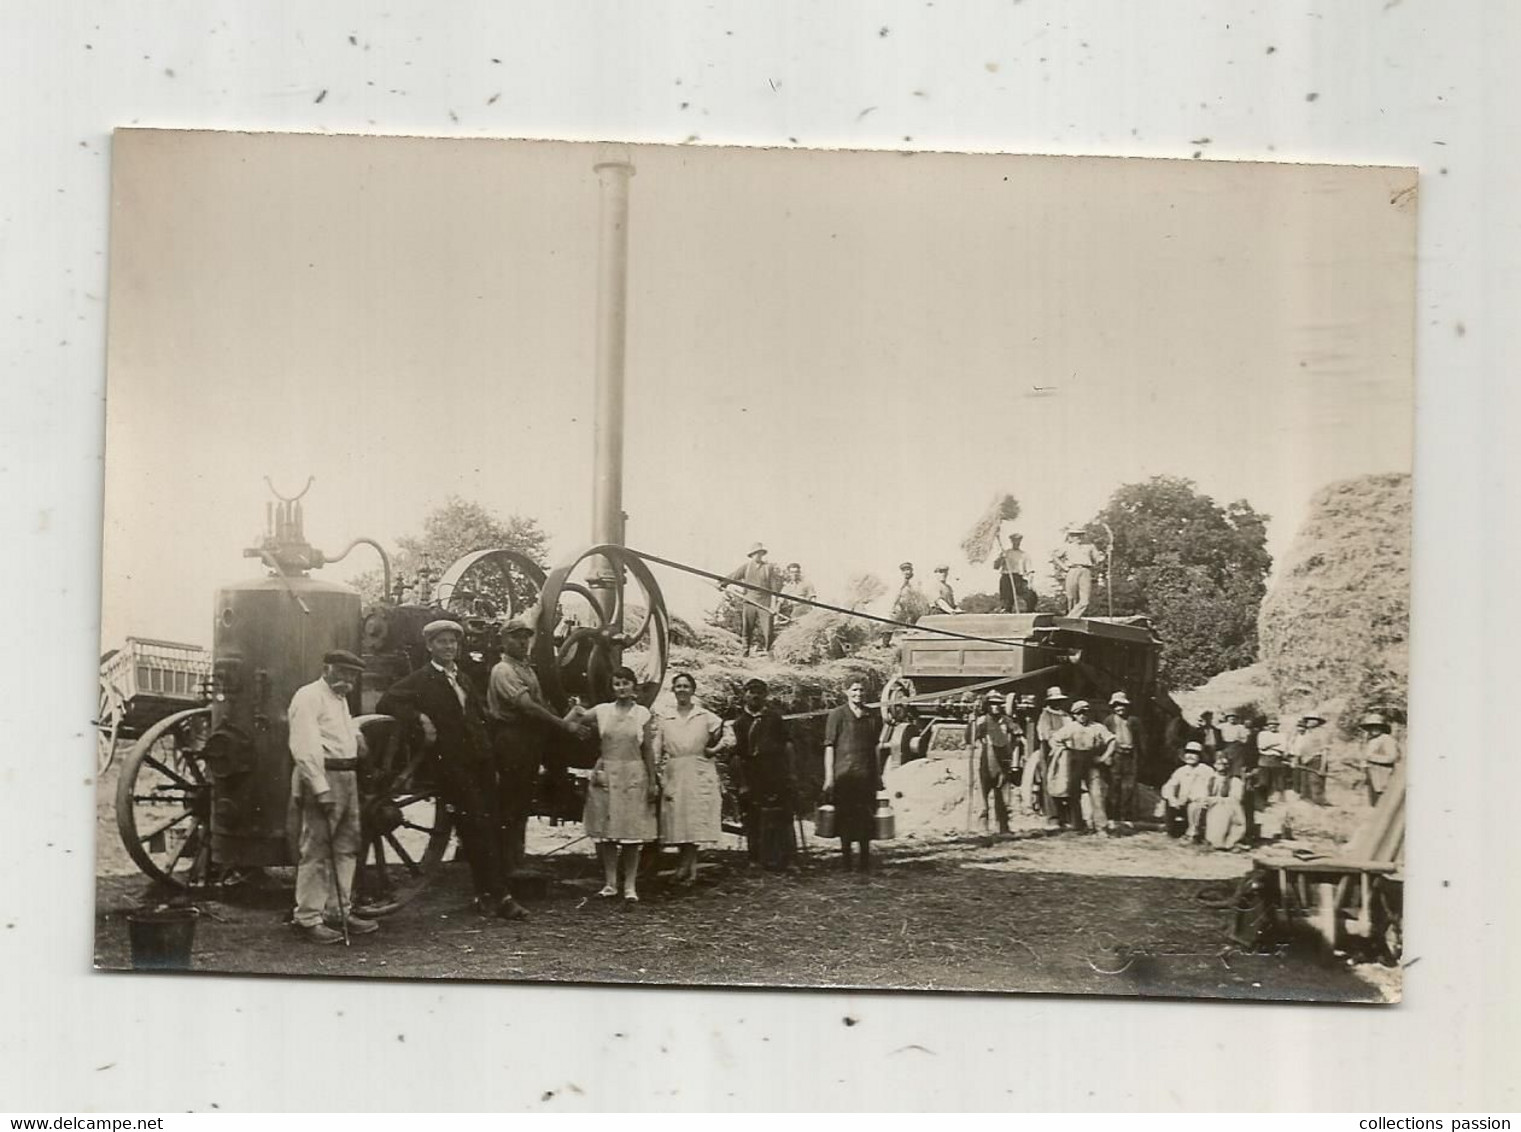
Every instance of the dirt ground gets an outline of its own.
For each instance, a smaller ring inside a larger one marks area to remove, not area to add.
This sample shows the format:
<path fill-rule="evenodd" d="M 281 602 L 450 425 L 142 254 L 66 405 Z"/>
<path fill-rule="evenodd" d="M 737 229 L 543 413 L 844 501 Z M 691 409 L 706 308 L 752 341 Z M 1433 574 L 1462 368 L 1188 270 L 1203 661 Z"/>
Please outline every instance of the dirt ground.
<path fill-rule="evenodd" d="M 816 842 L 791 874 L 769 874 L 747 867 L 742 849 L 709 850 L 697 888 L 678 890 L 657 875 L 641 884 L 642 902 L 632 910 L 594 895 L 601 881 L 584 842 L 568 846 L 575 827 L 544 828 L 535 839 L 540 867 L 553 881 L 526 924 L 482 919 L 467 911 L 468 876 L 463 864 L 449 862 L 419 899 L 386 919 L 379 934 L 355 939 L 352 947 L 319 947 L 296 939 L 283 921 L 290 901 L 290 870 L 272 870 L 257 889 L 235 890 L 219 902 L 203 902 L 192 962 L 196 971 L 319 976 L 867 988 L 1356 1001 L 1384 1001 L 1387 982 L 1376 972 L 1293 951 L 1247 955 L 1229 944 L 1230 913 L 1215 906 L 1248 863 L 1241 855 L 1213 854 L 1150 832 L 1107 840 L 1068 834 L 928 838 L 882 844 L 876 871 L 864 877 L 837 870 L 837 853 Z M 129 968 L 126 912 L 159 898 L 139 875 L 102 876 L 98 884 L 96 965 L 103 968 Z M 543 857 L 553 840 L 569 847 Z"/>
<path fill-rule="evenodd" d="M 1008 835 L 966 832 L 964 760 L 952 757 L 889 776 L 901 837 L 878 845 L 878 869 L 865 877 L 839 871 L 837 843 L 811 838 L 794 871 L 780 876 L 749 868 L 738 838 L 704 854 L 701 882 L 691 891 L 673 887 L 658 873 L 641 883 L 642 901 L 634 910 L 596 896 L 601 876 L 578 826 L 530 822 L 530 854 L 551 883 L 526 924 L 480 919 L 468 910 L 469 876 L 463 863 L 447 862 L 421 897 L 385 920 L 379 934 L 354 939 L 352 947 L 320 947 L 299 941 L 285 924 L 293 880 L 291 869 L 269 870 L 262 883 L 200 901 L 193 970 L 230 973 L 706 985 L 754 985 L 1386 1002 L 1398 996 L 1398 972 L 1340 962 L 1305 951 L 1247 955 L 1230 942 L 1229 890 L 1250 867 L 1250 853 L 1220 853 L 1138 827 L 1111 838 L 1051 832 L 1026 814 Z M 165 899 L 122 852 L 113 819 L 114 772 L 99 783 L 96 966 L 130 969 L 126 913 Z M 1334 842 L 1349 817 L 1334 806 L 1317 814 L 1320 835 Z"/>

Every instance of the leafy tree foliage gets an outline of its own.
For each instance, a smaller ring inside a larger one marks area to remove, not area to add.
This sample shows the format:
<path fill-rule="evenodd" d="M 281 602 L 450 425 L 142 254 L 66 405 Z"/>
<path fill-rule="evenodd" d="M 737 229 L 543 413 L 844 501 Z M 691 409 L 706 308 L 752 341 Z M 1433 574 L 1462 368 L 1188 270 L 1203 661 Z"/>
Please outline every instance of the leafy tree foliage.
<path fill-rule="evenodd" d="M 498 548 L 520 552 L 547 569 L 548 536 L 534 518 L 510 514 L 505 520 L 483 505 L 452 495 L 425 517 L 421 534 L 397 537 L 397 551 L 392 556 L 393 574 L 411 585 L 425 569 L 435 581 L 455 560 L 475 550 Z M 532 604 L 538 597 L 537 589 L 515 573 L 507 576 L 485 567 L 471 576 L 472 590 L 498 610 Z M 373 570 L 354 581 L 366 601 L 380 600 L 380 572 Z"/>
<path fill-rule="evenodd" d="M 1159 670 L 1164 682 L 1173 687 L 1196 687 L 1217 673 L 1251 664 L 1258 658 L 1257 620 L 1272 560 L 1265 548 L 1267 518 L 1242 499 L 1222 507 L 1183 477 L 1159 476 L 1144 482 L 1122 486 L 1084 530 L 1088 538 L 1102 550 L 1109 550 L 1109 530 L 1113 530 L 1113 595 L 1115 616 L 1144 615 L 1151 617 L 1164 641 Z M 1099 568 L 1092 608 L 1107 611 L 1107 599 L 1101 595 L 1106 570 Z"/>

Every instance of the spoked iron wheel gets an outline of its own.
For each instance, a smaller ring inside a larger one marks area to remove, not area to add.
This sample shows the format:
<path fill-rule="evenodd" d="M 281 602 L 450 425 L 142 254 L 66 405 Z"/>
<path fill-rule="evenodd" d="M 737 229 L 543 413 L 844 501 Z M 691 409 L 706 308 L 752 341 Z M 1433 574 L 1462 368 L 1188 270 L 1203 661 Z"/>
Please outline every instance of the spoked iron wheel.
<path fill-rule="evenodd" d="M 563 711 L 573 694 L 593 703 L 611 701 L 611 674 L 620 662 L 629 666 L 639 675 L 638 701 L 648 707 L 660 692 L 669 658 L 669 618 L 662 594 L 647 564 L 636 554 L 617 544 L 600 544 L 585 549 L 573 559 L 550 572 L 543 588 L 531 658 L 549 701 Z M 618 599 L 611 616 L 603 614 L 590 573 L 599 559 L 605 560 L 623 583 L 616 588 Z M 577 594 L 589 605 L 594 624 L 575 626 L 558 642 L 555 635 L 561 618 L 560 602 L 566 594 Z M 629 601 L 628 583 L 637 587 L 638 597 Z"/>
<path fill-rule="evenodd" d="M 116 823 L 126 851 L 145 874 L 159 882 L 194 890 L 212 881 L 211 840 L 211 787 L 203 768 L 202 752 L 212 709 L 198 708 L 171 714 L 147 730 L 130 751 L 119 775 L 116 797 Z"/>
<path fill-rule="evenodd" d="M 361 827 L 362 845 L 355 882 L 357 902 L 366 903 L 368 914 L 387 915 L 414 899 L 429 883 L 447 852 L 451 834 L 451 819 L 439 795 L 425 749 L 412 751 L 390 715 L 365 715 L 355 720 L 366 740 L 367 754 L 360 765 Z"/>
<path fill-rule="evenodd" d="M 880 695 L 880 711 L 882 720 L 886 723 L 894 721 L 894 707 L 899 706 L 908 707 L 916 692 L 915 685 L 910 678 L 901 674 L 894 674 L 889 678 Z"/>
<path fill-rule="evenodd" d="M 537 599 L 546 579 L 544 571 L 530 558 L 519 552 L 500 547 L 471 552 L 449 566 L 434 588 L 434 601 L 452 614 L 464 617 L 479 616 L 508 618 L 522 612 Z"/>
<path fill-rule="evenodd" d="M 97 721 L 97 775 L 104 774 L 114 760 L 126 711 L 125 701 L 119 690 L 102 676 Z"/>

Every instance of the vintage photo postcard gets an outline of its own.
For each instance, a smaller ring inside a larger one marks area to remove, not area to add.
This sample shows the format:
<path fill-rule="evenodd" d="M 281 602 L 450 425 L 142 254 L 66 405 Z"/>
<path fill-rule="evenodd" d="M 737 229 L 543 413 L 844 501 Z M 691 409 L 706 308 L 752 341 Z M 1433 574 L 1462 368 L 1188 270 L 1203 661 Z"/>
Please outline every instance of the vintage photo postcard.
<path fill-rule="evenodd" d="M 1021 992 L 1397 1002 L 1403 919 L 1416 177 L 1406 168 L 931 153 L 848 152 L 122 129 L 113 142 L 95 961 L 100 968 L 326 976 Z"/>

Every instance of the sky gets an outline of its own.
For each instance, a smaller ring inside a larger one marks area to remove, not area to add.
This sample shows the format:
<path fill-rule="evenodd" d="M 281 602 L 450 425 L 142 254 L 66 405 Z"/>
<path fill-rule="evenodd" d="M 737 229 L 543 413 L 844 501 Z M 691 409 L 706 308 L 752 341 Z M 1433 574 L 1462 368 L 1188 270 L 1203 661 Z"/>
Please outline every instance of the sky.
<path fill-rule="evenodd" d="M 263 531 L 266 475 L 287 492 L 316 477 L 304 502 L 309 540 L 332 553 L 360 535 L 393 546 L 451 494 L 541 521 L 558 560 L 590 537 L 599 159 L 621 152 L 637 166 L 631 186 L 625 485 L 629 545 L 721 573 L 761 539 L 777 561 L 800 560 L 826 601 L 861 571 L 894 580 L 899 560 L 950 565 L 957 593 L 995 588 L 992 568 L 967 564 L 958 543 L 997 492 L 1020 499 L 1026 550 L 1043 562 L 1066 523 L 1088 520 L 1120 485 L 1160 474 L 1187 476 L 1221 504 L 1241 497 L 1269 515 L 1269 549 L 1281 555 L 1320 486 L 1356 474 L 1411 470 L 1415 175 L 1410 169 L 1221 162 L 721 148 L 126 130 L 113 140 L 103 645 L 133 634 L 209 644 L 214 588 L 257 574 L 241 554 Z M 692 618 L 717 600 L 712 586 L 658 570 L 672 610 Z M 338 581 L 374 565 L 363 548 L 322 576 Z"/>

